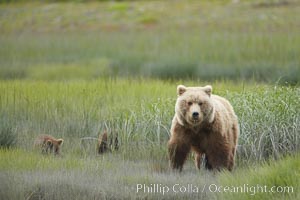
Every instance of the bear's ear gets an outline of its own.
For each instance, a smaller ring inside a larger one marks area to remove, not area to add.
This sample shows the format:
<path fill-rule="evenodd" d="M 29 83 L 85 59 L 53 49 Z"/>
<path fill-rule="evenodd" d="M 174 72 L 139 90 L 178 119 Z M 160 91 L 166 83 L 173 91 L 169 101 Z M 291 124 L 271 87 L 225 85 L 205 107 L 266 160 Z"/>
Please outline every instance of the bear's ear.
<path fill-rule="evenodd" d="M 58 139 L 57 141 L 59 146 L 60 145 L 63 143 L 63 139 Z"/>
<path fill-rule="evenodd" d="M 210 96 L 211 96 L 212 90 L 212 86 L 210 85 L 206 85 L 208 86 L 203 87 L 205 93 L 209 95 Z"/>
<path fill-rule="evenodd" d="M 178 85 L 177 88 L 177 92 L 178 96 L 182 95 L 185 91 L 186 93 L 187 88 L 183 85 Z"/>
<path fill-rule="evenodd" d="M 51 140 L 47 140 L 46 143 L 46 145 L 50 146 L 51 144 L 52 146 L 52 141 Z"/>

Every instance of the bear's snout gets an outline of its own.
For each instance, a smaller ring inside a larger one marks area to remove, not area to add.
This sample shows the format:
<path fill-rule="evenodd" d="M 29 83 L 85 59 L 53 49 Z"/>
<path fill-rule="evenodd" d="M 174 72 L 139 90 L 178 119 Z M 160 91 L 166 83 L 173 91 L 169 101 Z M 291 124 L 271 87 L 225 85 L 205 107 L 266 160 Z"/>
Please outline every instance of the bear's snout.
<path fill-rule="evenodd" d="M 199 116 L 199 112 L 194 112 L 193 111 L 192 116 L 194 120 L 198 120 Z"/>

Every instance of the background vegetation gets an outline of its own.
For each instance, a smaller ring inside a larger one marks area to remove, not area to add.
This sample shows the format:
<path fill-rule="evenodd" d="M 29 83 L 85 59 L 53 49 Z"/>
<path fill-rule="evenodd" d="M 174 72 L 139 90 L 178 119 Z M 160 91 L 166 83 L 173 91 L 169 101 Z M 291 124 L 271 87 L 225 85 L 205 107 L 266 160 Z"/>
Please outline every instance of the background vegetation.
<path fill-rule="evenodd" d="M 102 1 L 69 1 L 64 3 L 35 1 L 0 1 L 0 63 L 0 196 L 4 199 L 221 199 L 299 199 L 300 172 L 299 141 L 300 107 L 299 70 L 300 40 L 299 11 L 300 1 L 258 1 Z M 195 85 L 213 84 L 213 93 L 223 96 L 231 102 L 238 116 L 241 130 L 238 149 L 236 167 L 233 173 L 213 173 L 203 170 L 197 171 L 193 165 L 193 155 L 190 156 L 181 175 L 169 170 L 166 148 L 176 97 L 176 84 Z M 230 186 L 255 185 L 280 186 L 293 186 L 293 192 L 264 192 L 253 195 L 249 192 L 229 193 L 213 193 L 207 188 L 211 184 Z M 41 155 L 33 146 L 34 138 L 42 132 L 65 139 L 60 157 Z M 104 155 L 96 155 L 96 140 L 81 140 L 82 137 L 97 137 L 104 129 L 118 132 L 121 150 Z M 198 193 L 185 192 L 180 194 L 172 192 L 167 194 L 135 192 L 137 184 L 158 184 L 172 186 L 177 183 L 186 187 L 191 184 L 200 188 Z"/>
<path fill-rule="evenodd" d="M 299 58 L 300 53 L 299 40 L 299 21 L 294 19 L 299 18 L 299 1 L 289 1 L 282 5 L 267 1 L 263 4 L 259 1 L 254 1 L 239 3 L 228 1 L 211 2 L 179 1 L 172 3 L 168 1 L 135 1 L 131 2 L 80 3 L 52 4 L 31 3 L 27 4 L 5 4 L 1 6 L 0 32 L 1 56 L 1 79 L 37 79 L 41 80 L 82 79 L 96 79 L 103 76 L 146 77 L 169 79 L 187 78 L 191 79 L 210 80 L 214 79 L 223 80 L 255 80 L 261 82 L 276 82 L 294 84 L 299 82 Z"/>

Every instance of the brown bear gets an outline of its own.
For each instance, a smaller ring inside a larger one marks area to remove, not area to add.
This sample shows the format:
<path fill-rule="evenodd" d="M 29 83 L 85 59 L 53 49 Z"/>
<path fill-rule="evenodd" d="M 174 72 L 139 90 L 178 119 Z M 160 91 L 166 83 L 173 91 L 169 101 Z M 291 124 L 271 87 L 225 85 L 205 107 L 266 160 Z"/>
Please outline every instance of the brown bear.
<path fill-rule="evenodd" d="M 181 171 L 188 154 L 192 149 L 195 153 L 195 163 L 198 169 L 200 169 L 202 155 L 205 155 L 205 165 L 207 169 L 215 169 L 219 170 L 225 168 L 230 171 L 233 169 L 235 156 L 239 133 L 238 120 L 230 103 L 224 98 L 216 95 L 212 95 L 212 87 L 208 85 L 204 87 L 186 87 L 180 84 L 177 88 L 178 97 L 175 107 L 175 115 L 172 122 L 171 131 L 171 136 L 168 142 L 168 149 L 171 168 Z"/>
<path fill-rule="evenodd" d="M 42 149 L 42 153 L 47 154 L 52 153 L 52 152 L 56 155 L 58 155 L 60 150 L 60 146 L 62 145 L 63 141 L 63 139 L 57 139 L 52 136 L 43 134 L 44 135 L 39 135 L 36 139 L 34 143 L 34 146 L 39 147 Z"/>
<path fill-rule="evenodd" d="M 104 131 L 104 133 L 99 135 L 98 144 L 97 151 L 98 149 L 98 154 L 101 154 L 110 151 L 114 150 L 118 150 L 119 148 L 119 146 L 118 135 L 113 133 L 108 136 L 107 131 Z"/>

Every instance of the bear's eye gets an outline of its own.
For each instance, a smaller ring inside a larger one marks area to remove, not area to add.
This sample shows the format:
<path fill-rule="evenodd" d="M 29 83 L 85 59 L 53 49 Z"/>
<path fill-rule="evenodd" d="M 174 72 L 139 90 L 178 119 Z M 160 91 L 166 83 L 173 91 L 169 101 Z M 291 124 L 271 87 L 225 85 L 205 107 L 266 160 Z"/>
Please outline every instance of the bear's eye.
<path fill-rule="evenodd" d="M 199 102 L 198 104 L 199 106 L 203 105 L 203 102 Z"/>
<path fill-rule="evenodd" d="M 188 102 L 188 104 L 190 107 L 193 103 L 192 102 Z"/>

